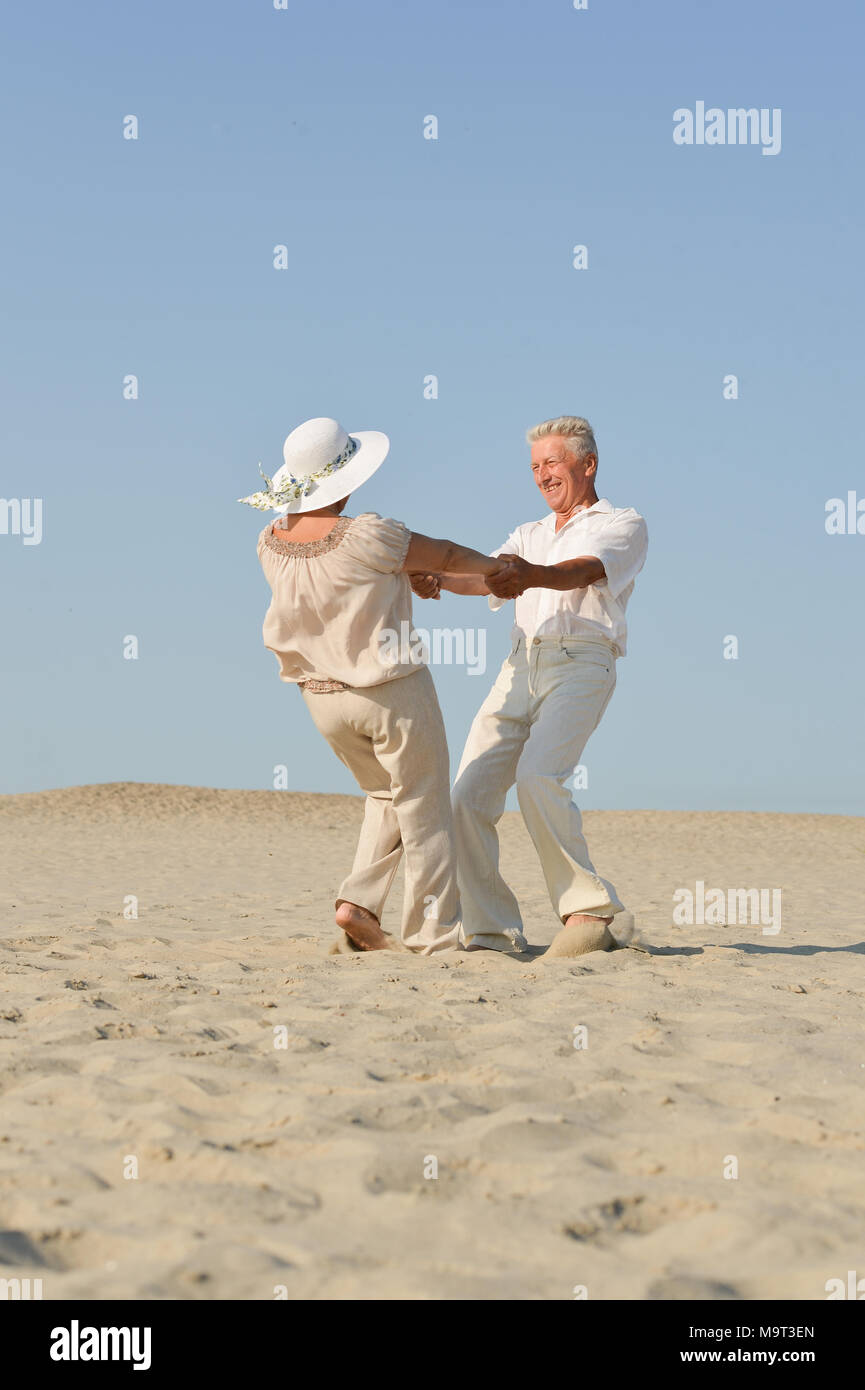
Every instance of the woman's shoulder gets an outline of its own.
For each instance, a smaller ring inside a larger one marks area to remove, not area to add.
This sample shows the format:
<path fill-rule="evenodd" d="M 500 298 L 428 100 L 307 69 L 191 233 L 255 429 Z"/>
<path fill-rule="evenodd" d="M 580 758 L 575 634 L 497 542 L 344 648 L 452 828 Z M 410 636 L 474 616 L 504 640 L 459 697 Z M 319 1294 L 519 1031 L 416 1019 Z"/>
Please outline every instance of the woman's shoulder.
<path fill-rule="evenodd" d="M 390 517 L 384 517 L 375 512 L 364 512 L 358 514 L 353 518 L 349 533 L 355 532 L 359 535 L 381 537 L 385 539 L 400 539 L 411 534 L 410 529 L 400 520 Z"/>
<path fill-rule="evenodd" d="M 392 526 L 404 527 L 404 522 L 391 517 L 383 517 L 379 514 L 372 511 L 357 514 L 353 521 L 368 524 L 372 524 L 379 523 Z"/>
<path fill-rule="evenodd" d="M 354 518 L 346 536 L 351 552 L 378 571 L 391 573 L 400 569 L 405 558 L 411 537 L 411 531 L 402 521 L 389 517 L 384 517 L 374 512 L 363 512 Z"/>

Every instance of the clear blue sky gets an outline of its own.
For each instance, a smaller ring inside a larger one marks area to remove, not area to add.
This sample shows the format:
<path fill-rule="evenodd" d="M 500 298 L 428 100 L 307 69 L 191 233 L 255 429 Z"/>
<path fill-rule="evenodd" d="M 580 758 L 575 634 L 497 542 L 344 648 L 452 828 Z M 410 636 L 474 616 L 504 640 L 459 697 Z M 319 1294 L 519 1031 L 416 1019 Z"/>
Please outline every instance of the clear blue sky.
<path fill-rule="evenodd" d="M 293 788 L 356 791 L 260 642 L 268 594 L 253 549 L 262 518 L 234 501 L 280 464 L 283 436 L 302 419 L 322 413 L 391 435 L 391 456 L 355 506 L 397 516 L 416 529 L 488 548 L 545 510 L 529 475 L 525 427 L 560 412 L 588 415 L 600 440 L 599 492 L 647 516 L 651 551 L 630 606 L 630 653 L 619 665 L 619 689 L 588 751 L 585 807 L 743 808 L 863 814 L 864 535 L 827 536 L 825 501 L 865 487 L 863 424 L 863 9 L 857 4 L 594 0 L 580 13 L 566 0 L 412 3 L 243 0 L 153 0 L 139 6 L 113 3 L 20 5 L 6 15 L 0 93 L 4 137 L 2 498 L 43 497 L 43 543 L 1 535 L 4 792 L 120 780 L 269 788 L 275 762 L 288 764 Z M 416 623 L 486 625 L 489 669 L 482 679 L 450 667 L 435 671 L 455 761 L 474 711 L 508 648 L 509 610 L 493 616 L 482 599 L 416 604 Z M 766 158 L 758 147 L 674 145 L 673 111 L 696 104 L 782 109 L 782 153 Z M 589 246 L 589 270 L 571 268 L 574 244 Z M 140 399 L 122 400 L 125 374 L 140 377 Z M 724 374 L 739 376 L 739 400 L 722 399 Z M 290 269 L 272 269 L 273 246 L 288 246 Z M 140 660 L 123 660 L 125 635 L 139 637 Z M 423 399 L 425 374 L 439 376 L 439 400 Z M 127 114 L 140 118 L 140 139 L 121 138 Z M 739 660 L 722 659 L 725 635 L 739 637 Z M 427 114 L 439 118 L 439 140 L 422 139 Z"/>

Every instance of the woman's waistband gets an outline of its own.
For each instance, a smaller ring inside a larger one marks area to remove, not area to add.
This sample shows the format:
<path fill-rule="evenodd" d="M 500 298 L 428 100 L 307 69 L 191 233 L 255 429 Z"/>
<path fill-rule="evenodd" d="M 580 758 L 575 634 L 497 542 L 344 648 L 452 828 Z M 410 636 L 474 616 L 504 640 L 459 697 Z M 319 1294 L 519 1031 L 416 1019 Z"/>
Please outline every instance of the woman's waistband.
<path fill-rule="evenodd" d="M 311 693 L 331 693 L 345 691 L 351 688 L 346 684 L 336 679 L 317 679 L 309 678 L 297 682 L 300 689 Z"/>
<path fill-rule="evenodd" d="M 410 667 L 406 670 L 401 669 L 381 682 L 364 685 L 351 685 L 334 678 L 305 678 L 289 683 L 296 684 L 303 693 L 323 694 L 344 692 L 348 691 L 360 694 L 375 691 L 399 681 L 428 670 L 425 663 Z"/>

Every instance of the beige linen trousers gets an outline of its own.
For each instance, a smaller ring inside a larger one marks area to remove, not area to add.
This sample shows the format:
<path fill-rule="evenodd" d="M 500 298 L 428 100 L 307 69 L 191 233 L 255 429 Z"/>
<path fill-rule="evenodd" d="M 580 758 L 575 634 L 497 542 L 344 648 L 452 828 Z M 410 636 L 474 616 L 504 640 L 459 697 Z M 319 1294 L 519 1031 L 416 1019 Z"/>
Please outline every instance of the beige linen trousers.
<path fill-rule="evenodd" d="M 379 920 L 400 859 L 405 854 L 405 889 L 401 935 L 404 945 L 425 955 L 461 944 L 461 926 L 449 785 L 449 756 L 443 720 L 430 671 L 424 665 L 411 674 L 375 685 L 325 693 L 303 690 L 304 699 L 317 727 L 366 794 L 364 817 L 353 867 L 339 888 L 337 902 L 348 901 L 373 912 Z"/>

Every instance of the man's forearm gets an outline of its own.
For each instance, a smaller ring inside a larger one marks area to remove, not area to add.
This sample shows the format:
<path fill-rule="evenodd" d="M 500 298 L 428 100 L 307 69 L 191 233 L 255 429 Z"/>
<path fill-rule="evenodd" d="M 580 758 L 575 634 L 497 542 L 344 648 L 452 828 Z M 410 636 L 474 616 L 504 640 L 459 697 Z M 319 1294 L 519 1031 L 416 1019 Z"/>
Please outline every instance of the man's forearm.
<path fill-rule="evenodd" d="M 461 595 L 487 595 L 489 591 L 483 576 L 474 574 L 466 574 L 462 575 L 450 573 L 437 575 L 440 588 Z"/>
<path fill-rule="evenodd" d="M 606 578 L 606 573 L 602 562 L 594 557 L 588 556 L 560 562 L 554 565 L 529 565 L 530 575 L 527 587 L 541 587 L 564 591 L 590 586 Z"/>

